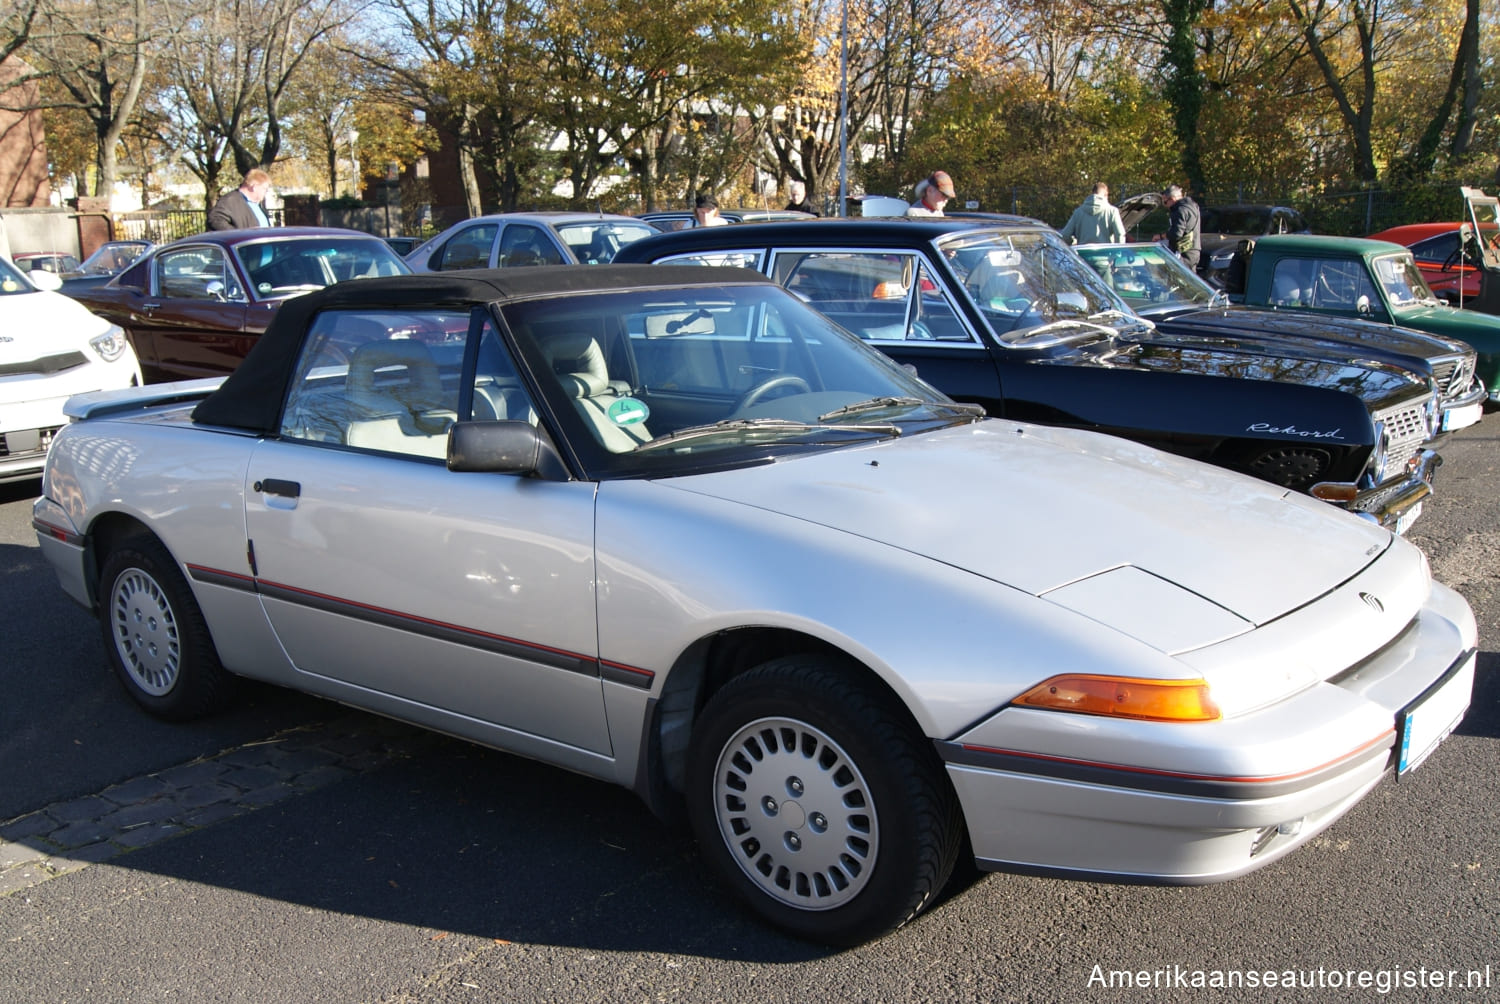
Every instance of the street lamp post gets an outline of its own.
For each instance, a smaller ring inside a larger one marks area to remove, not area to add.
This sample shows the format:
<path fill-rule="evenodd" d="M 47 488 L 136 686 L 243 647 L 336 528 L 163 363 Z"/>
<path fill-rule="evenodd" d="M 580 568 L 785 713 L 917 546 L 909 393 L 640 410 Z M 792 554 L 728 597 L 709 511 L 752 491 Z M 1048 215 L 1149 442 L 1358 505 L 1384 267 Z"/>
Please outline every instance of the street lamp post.
<path fill-rule="evenodd" d="M 839 215 L 843 217 L 847 216 L 847 200 L 848 196 L 847 173 L 847 118 L 848 96 L 847 61 L 848 0 L 842 0 L 842 8 L 840 42 L 840 101 L 839 124 L 840 161 L 839 178 Z"/>

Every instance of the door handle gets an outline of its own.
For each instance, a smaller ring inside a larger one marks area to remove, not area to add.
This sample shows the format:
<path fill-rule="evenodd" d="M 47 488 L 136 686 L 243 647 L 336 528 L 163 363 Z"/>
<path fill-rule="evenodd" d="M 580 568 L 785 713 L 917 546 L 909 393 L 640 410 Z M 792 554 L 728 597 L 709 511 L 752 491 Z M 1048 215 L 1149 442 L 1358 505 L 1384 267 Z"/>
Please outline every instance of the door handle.
<path fill-rule="evenodd" d="M 281 496 L 294 499 L 300 496 L 300 483 L 293 481 L 269 478 L 254 482 L 253 489 L 257 492 L 262 492 L 266 494 Z"/>

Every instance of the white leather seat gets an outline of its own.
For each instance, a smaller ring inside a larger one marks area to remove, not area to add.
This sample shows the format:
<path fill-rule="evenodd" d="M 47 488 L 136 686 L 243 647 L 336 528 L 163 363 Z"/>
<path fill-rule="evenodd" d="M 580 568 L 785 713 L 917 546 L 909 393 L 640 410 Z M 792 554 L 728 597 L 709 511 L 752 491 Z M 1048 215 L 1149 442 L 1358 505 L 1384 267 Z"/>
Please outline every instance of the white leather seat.
<path fill-rule="evenodd" d="M 629 396 L 629 384 L 610 381 L 605 358 L 597 340 L 589 335 L 557 334 L 543 340 L 543 348 L 564 393 L 573 399 L 576 408 L 595 437 L 608 451 L 615 453 L 627 452 L 652 438 L 650 433 L 641 422 L 622 424 L 610 417 L 609 409 L 612 404 Z"/>
<path fill-rule="evenodd" d="M 423 343 L 407 340 L 370 342 L 357 348 L 351 357 L 345 390 L 355 418 L 349 424 L 345 438 L 348 445 L 408 454 L 437 457 L 446 456 L 447 429 L 458 417 L 444 396 L 439 369 Z"/>

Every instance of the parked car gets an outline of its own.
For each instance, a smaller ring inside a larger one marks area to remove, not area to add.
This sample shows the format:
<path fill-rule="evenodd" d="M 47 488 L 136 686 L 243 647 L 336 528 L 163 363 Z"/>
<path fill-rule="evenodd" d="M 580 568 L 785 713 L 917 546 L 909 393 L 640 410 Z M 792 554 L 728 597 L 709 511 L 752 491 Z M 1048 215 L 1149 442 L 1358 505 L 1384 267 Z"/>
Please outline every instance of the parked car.
<path fill-rule="evenodd" d="M 1436 402 L 1427 376 L 1393 364 L 1344 358 L 1322 359 L 1272 346 L 1209 343 L 1206 339 L 1164 335 L 1134 313 L 1052 229 L 1040 223 L 1016 224 L 954 218 L 837 220 L 696 229 L 651 237 L 621 252 L 620 261 L 748 266 L 764 272 L 955 399 L 981 404 L 994 416 L 1109 432 L 1315 494 L 1397 528 L 1408 526 L 1428 493 L 1434 456 L 1423 445 L 1436 429 Z"/>
<path fill-rule="evenodd" d="M 1312 229 L 1299 211 L 1285 206 L 1255 204 L 1237 204 L 1228 206 L 1200 207 L 1202 245 L 1197 271 L 1206 281 L 1234 296 L 1244 291 L 1243 242 L 1271 234 L 1310 233 Z M 1162 206 L 1160 193 L 1144 193 L 1125 200 L 1119 206 L 1128 232 Z M 1159 215 L 1162 221 L 1158 231 L 1165 229 L 1165 217 Z"/>
<path fill-rule="evenodd" d="M 1256 241 L 1247 260 L 1244 302 L 1249 305 L 1361 318 L 1390 323 L 1466 342 L 1477 351 L 1477 373 L 1491 401 L 1500 401 L 1500 317 L 1474 310 L 1462 310 L 1440 302 L 1428 287 L 1409 250 L 1393 243 L 1364 239 L 1285 234 Z"/>
<path fill-rule="evenodd" d="M 123 331 L 56 291 L 60 283 L 54 273 L 41 270 L 26 274 L 0 256 L 0 483 L 38 477 L 51 441 L 66 421 L 64 402 L 73 394 L 130 387 L 141 383 L 140 367 Z"/>
<path fill-rule="evenodd" d="M 1223 880 L 1268 864 L 1313 839 L 1385 778 L 1417 768 L 1466 712 L 1478 646 L 1473 614 L 1459 594 L 1433 581 L 1420 550 L 1380 528 L 1274 486 L 1090 432 L 988 420 L 934 391 L 775 285 L 747 271 L 603 266 L 371 279 L 288 302 L 250 358 L 196 407 L 155 403 L 185 388 L 154 388 L 72 403 L 76 420 L 55 439 L 34 517 L 40 547 L 69 596 L 97 612 L 110 666 L 138 705 L 164 718 L 191 718 L 231 700 L 233 674 L 290 686 L 629 787 L 662 813 L 683 805 L 710 866 L 762 916 L 798 937 L 855 945 L 904 923 L 937 898 L 963 849 L 978 866 L 1176 884 Z M 361 339 L 347 365 L 322 366 L 325 341 Z M 455 333 L 429 345 L 402 336 L 412 326 Z"/>
<path fill-rule="evenodd" d="M 1409 249 L 1429 288 L 1438 298 L 1454 306 L 1472 305 L 1481 292 L 1481 276 L 1477 267 L 1464 255 L 1462 245 L 1462 222 L 1445 223 L 1439 222 L 1398 226 L 1370 235 L 1371 239 L 1399 244 Z M 1492 231 L 1489 236 L 1492 245 L 1500 231 Z"/>
<path fill-rule="evenodd" d="M 23 272 L 33 272 L 42 271 L 58 274 L 75 270 L 80 266 L 76 256 L 70 253 L 49 251 L 22 252 L 12 255 L 12 263 Z"/>
<path fill-rule="evenodd" d="M 406 261 L 415 272 L 431 272 L 496 267 L 500 268 L 571 264 L 600 264 L 610 262 L 621 247 L 657 232 L 655 227 L 629 216 L 577 212 L 573 213 L 504 213 L 477 217 L 457 223 L 406 255 Z"/>
<path fill-rule="evenodd" d="M 1409 329 L 1359 319 L 1278 311 L 1231 305 L 1225 293 L 1212 288 L 1163 244 L 1093 244 L 1074 248 L 1139 315 L 1152 321 L 1161 333 L 1275 343 L 1282 351 L 1335 360 L 1348 358 L 1375 359 L 1412 369 L 1431 377 L 1437 390 L 1442 431 L 1453 431 L 1479 422 L 1488 392 L 1476 376 L 1477 354 L 1468 344 Z"/>
<path fill-rule="evenodd" d="M 811 214 L 798 211 L 744 208 L 719 209 L 719 216 L 731 223 L 800 220 L 815 218 Z M 661 231 L 671 231 L 695 228 L 696 216 L 692 210 L 670 210 L 643 213 L 638 217 Z"/>
<path fill-rule="evenodd" d="M 107 242 L 99 247 L 74 270 L 60 273 L 62 281 L 61 292 L 69 296 L 79 290 L 104 284 L 128 267 L 154 246 L 153 242 L 145 240 L 122 240 Z"/>
<path fill-rule="evenodd" d="M 410 273 L 410 269 L 382 239 L 359 231 L 326 228 L 264 228 L 210 232 L 156 247 L 105 285 L 76 291 L 73 298 L 127 331 L 148 381 L 175 380 L 225 374 L 236 368 L 265 330 L 272 316 L 287 299 L 342 281 Z"/>

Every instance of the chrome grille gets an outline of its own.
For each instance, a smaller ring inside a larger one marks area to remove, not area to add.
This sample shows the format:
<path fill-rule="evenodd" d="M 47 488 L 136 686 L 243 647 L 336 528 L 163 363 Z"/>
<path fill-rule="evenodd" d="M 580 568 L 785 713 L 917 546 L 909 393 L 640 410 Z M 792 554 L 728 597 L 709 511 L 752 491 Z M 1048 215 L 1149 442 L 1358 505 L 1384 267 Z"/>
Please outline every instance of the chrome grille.
<path fill-rule="evenodd" d="M 1387 475 L 1403 469 L 1406 461 L 1417 453 L 1428 435 L 1426 416 L 1426 401 L 1408 404 L 1377 413 L 1375 418 L 1384 423 L 1388 447 Z"/>
<path fill-rule="evenodd" d="M 1473 354 L 1436 360 L 1432 362 L 1433 376 L 1440 399 L 1458 398 L 1468 392 L 1473 387 L 1476 358 Z"/>

